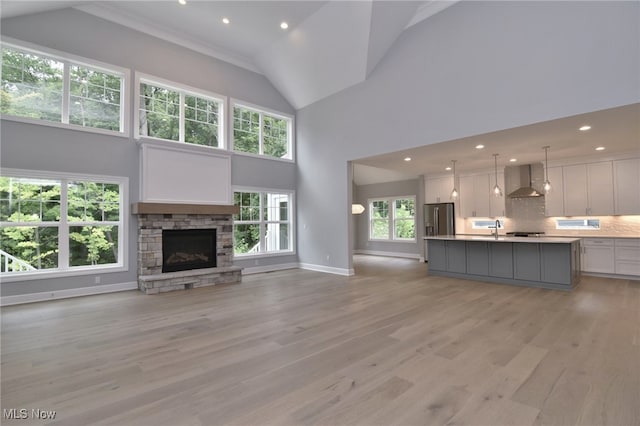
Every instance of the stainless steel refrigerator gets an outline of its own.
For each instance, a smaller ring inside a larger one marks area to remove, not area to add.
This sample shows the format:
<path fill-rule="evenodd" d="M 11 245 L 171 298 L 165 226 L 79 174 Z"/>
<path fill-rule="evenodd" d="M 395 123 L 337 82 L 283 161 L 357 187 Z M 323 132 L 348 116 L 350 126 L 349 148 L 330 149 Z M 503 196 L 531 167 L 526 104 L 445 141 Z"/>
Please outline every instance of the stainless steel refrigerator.
<path fill-rule="evenodd" d="M 437 204 L 424 204 L 425 236 L 448 235 L 455 235 L 455 226 L 454 203 L 439 203 Z M 428 261 L 428 240 L 426 240 L 424 246 L 424 257 L 425 261 Z"/>
<path fill-rule="evenodd" d="M 425 204 L 424 206 L 425 236 L 446 235 L 455 235 L 455 226 L 454 203 L 439 203 L 437 204 Z"/>

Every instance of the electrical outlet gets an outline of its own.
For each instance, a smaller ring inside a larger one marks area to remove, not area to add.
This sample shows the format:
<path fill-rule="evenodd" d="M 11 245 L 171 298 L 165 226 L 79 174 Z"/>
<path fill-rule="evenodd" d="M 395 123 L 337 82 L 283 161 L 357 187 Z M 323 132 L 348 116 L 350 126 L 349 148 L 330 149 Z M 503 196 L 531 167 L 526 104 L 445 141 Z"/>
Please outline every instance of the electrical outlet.
<path fill-rule="evenodd" d="M 101 277 L 99 276 L 95 276 L 94 281 L 95 284 L 100 284 L 101 282 Z"/>

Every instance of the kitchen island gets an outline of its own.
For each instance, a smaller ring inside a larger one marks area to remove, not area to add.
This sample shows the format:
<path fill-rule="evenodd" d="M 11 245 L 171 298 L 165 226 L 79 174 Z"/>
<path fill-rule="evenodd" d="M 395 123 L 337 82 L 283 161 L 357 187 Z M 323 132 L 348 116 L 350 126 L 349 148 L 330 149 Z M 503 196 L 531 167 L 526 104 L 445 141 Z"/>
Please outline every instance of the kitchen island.
<path fill-rule="evenodd" d="M 428 275 L 450 277 L 523 286 L 528 286 L 562 290 L 570 290 L 576 286 L 580 278 L 580 238 L 532 237 L 501 237 L 497 239 L 493 236 L 457 236 L 434 236 L 424 237 L 428 244 L 429 260 Z"/>

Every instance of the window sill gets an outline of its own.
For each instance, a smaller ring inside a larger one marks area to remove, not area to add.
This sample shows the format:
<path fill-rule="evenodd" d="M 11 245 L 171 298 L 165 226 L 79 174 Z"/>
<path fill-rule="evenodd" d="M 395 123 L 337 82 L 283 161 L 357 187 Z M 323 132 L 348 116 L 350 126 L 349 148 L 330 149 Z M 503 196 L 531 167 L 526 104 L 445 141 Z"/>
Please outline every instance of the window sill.
<path fill-rule="evenodd" d="M 50 270 L 35 271 L 15 273 L 8 273 L 0 274 L 0 279 L 2 283 L 7 283 L 38 280 L 79 276 L 96 275 L 120 272 L 127 272 L 128 268 L 122 265 L 106 265 L 104 266 L 89 266 L 77 267 L 72 270 L 66 270 L 62 271 Z"/>
<path fill-rule="evenodd" d="M 293 159 L 279 158 L 274 157 L 270 156 L 256 154 L 237 151 L 232 151 L 233 155 L 235 155 L 245 157 L 255 158 L 259 159 L 275 161 L 287 163 L 295 164 L 295 161 Z"/>
<path fill-rule="evenodd" d="M 283 256 L 287 256 L 296 255 L 295 249 L 290 251 L 285 251 L 265 253 L 240 254 L 234 254 L 234 260 L 246 260 L 260 258 L 278 257 Z"/>
<path fill-rule="evenodd" d="M 124 138 L 129 138 L 128 131 L 117 131 L 95 128 L 78 126 L 78 125 L 42 120 L 33 119 L 2 114 L 0 119 L 4 120 L 26 124 L 58 128 L 68 130 L 84 132 L 117 137 Z"/>

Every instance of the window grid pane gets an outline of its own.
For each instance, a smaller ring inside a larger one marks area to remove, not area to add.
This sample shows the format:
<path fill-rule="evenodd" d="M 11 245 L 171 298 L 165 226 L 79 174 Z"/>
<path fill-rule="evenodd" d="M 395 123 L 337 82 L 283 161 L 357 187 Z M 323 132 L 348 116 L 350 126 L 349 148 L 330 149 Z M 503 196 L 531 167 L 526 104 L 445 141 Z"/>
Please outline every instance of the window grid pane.
<path fill-rule="evenodd" d="M 218 101 L 210 100 L 189 95 L 185 95 L 185 142 L 200 145 L 215 147 L 219 147 L 219 118 L 221 105 Z"/>
<path fill-rule="evenodd" d="M 179 140 L 180 98 L 179 92 L 148 84 L 140 83 L 139 130 L 141 136 L 148 136 L 175 141 Z"/>
<path fill-rule="evenodd" d="M 260 154 L 260 114 L 255 111 L 238 107 L 234 107 L 234 125 L 233 129 L 234 135 L 234 139 L 233 143 L 234 147 L 234 151 L 246 152 L 256 154 Z"/>
<path fill-rule="evenodd" d="M 264 121 L 264 154 L 278 158 L 285 158 L 288 154 L 288 122 L 284 119 L 280 119 L 264 115 L 263 119 Z"/>
<path fill-rule="evenodd" d="M 83 126 L 118 131 L 120 130 L 120 95 L 121 78 L 115 75 L 93 70 L 89 68 L 73 65 L 70 69 L 70 100 L 69 123 Z"/>
<path fill-rule="evenodd" d="M 55 60 L 6 47 L 2 47 L 2 94 L 1 113 L 9 115 L 56 122 L 62 122 L 62 107 L 64 63 Z"/>

